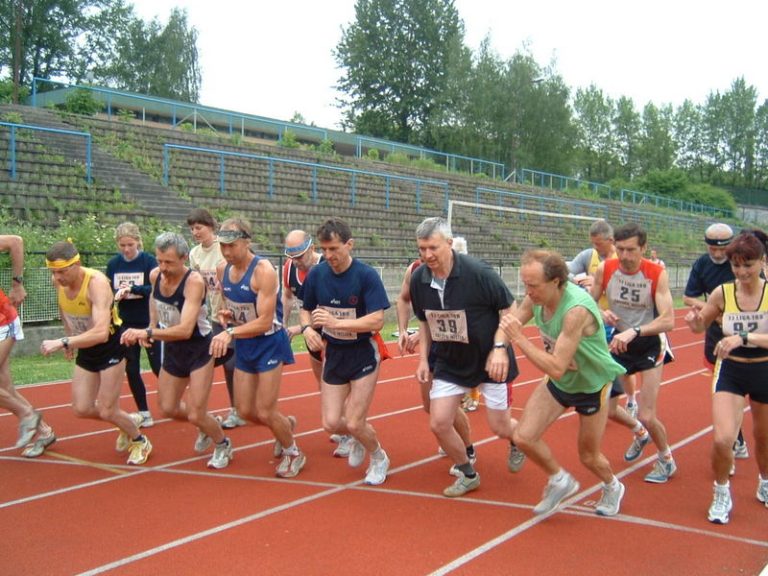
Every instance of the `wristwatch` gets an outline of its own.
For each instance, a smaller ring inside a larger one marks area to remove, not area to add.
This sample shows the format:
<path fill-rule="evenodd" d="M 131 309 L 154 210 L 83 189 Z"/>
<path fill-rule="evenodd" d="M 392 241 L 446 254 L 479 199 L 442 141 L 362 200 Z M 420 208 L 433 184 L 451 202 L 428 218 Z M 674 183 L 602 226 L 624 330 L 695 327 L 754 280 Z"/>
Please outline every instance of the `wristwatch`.
<path fill-rule="evenodd" d="M 742 343 L 742 345 L 746 346 L 750 343 L 748 342 L 749 332 L 747 331 L 741 331 L 737 334 L 741 337 Z"/>
<path fill-rule="evenodd" d="M 506 343 L 502 341 L 496 341 L 498 342 L 494 342 L 493 347 L 495 349 L 502 349 L 506 347 Z"/>
<path fill-rule="evenodd" d="M 306 325 L 301 325 L 300 333 L 301 331 L 302 335 L 310 326 L 309 324 L 304 324 Z"/>
<path fill-rule="evenodd" d="M 60 339 L 64 349 L 69 349 L 69 338 L 66 336 Z"/>
<path fill-rule="evenodd" d="M 634 326 L 633 329 L 635 331 L 636 337 L 640 337 L 641 335 L 641 327 L 639 326 Z"/>
<path fill-rule="evenodd" d="M 235 327 L 233 326 L 231 326 L 226 328 L 226 333 L 233 339 L 235 338 L 234 333 Z"/>
<path fill-rule="evenodd" d="M 149 327 L 145 329 L 146 334 L 148 339 L 152 339 L 153 335 L 153 328 L 151 327 Z"/>
<path fill-rule="evenodd" d="M 17 282 L 15 283 L 23 284 L 23 276 L 13 276 L 12 279 L 12 281 Z"/>

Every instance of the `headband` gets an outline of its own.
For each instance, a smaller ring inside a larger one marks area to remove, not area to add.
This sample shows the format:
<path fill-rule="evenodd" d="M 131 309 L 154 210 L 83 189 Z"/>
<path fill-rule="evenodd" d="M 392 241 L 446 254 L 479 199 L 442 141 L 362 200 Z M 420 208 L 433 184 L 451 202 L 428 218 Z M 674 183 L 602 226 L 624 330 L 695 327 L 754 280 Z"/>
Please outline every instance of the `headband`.
<path fill-rule="evenodd" d="M 80 256 L 78 252 L 71 258 L 67 260 L 61 260 L 59 259 L 51 261 L 46 258 L 45 262 L 48 269 L 61 269 L 66 268 L 76 263 L 80 262 Z"/>
<path fill-rule="evenodd" d="M 707 245 L 721 247 L 730 244 L 733 239 L 733 236 L 722 239 L 714 239 L 705 237 L 705 241 Z"/>
<path fill-rule="evenodd" d="M 303 243 L 293 247 L 286 246 L 284 250 L 284 255 L 290 258 L 295 258 L 299 257 L 305 253 L 312 245 L 312 237 L 306 239 Z"/>
<path fill-rule="evenodd" d="M 248 239 L 252 237 L 246 232 L 241 230 L 231 229 L 225 230 L 219 230 L 217 235 L 219 243 L 225 244 L 229 244 L 234 242 L 240 239 Z"/>

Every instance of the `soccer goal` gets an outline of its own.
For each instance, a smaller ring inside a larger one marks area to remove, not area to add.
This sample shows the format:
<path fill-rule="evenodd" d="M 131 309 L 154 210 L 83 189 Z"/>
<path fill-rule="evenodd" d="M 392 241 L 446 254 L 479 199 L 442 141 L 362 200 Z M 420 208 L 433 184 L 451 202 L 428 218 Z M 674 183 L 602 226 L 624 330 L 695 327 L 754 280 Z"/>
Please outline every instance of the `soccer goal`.
<path fill-rule="evenodd" d="M 508 207 L 499 205 L 453 200 L 449 200 L 448 204 L 447 221 L 448 225 L 452 227 L 454 208 L 456 206 L 471 208 L 475 209 L 475 211 L 484 210 L 495 212 L 502 212 L 538 216 L 542 218 L 551 218 L 556 221 L 586 221 L 590 223 L 603 216 L 592 215 L 588 216 L 568 214 L 523 208 Z"/>

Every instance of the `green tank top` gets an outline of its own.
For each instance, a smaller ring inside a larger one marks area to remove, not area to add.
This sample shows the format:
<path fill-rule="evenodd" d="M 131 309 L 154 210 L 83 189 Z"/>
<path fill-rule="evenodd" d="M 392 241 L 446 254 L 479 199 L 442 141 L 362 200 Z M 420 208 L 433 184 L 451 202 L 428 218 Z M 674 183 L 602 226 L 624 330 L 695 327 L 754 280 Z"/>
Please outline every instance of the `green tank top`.
<path fill-rule="evenodd" d="M 569 281 L 558 306 L 552 317 L 545 321 L 543 317 L 543 306 L 534 305 L 534 317 L 541 334 L 546 350 L 551 352 L 562 329 L 563 319 L 568 311 L 578 305 L 587 309 L 597 321 L 598 328 L 593 335 L 582 337 L 573 359 L 575 366 L 567 371 L 559 381 L 552 380 L 556 387 L 566 393 L 593 393 L 600 390 L 617 376 L 625 373 L 625 369 L 612 358 L 607 346 L 603 321 L 596 303 L 587 292 Z"/>

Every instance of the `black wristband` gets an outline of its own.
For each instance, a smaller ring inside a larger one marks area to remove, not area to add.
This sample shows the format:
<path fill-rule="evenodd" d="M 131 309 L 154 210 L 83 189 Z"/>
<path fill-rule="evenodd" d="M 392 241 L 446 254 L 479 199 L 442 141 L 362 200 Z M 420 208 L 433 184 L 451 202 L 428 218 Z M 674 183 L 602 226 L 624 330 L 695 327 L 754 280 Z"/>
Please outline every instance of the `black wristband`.
<path fill-rule="evenodd" d="M 303 334 L 310 326 L 311 325 L 307 324 L 305 325 L 301 325 L 301 330 L 299 331 Z"/>

